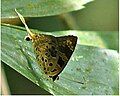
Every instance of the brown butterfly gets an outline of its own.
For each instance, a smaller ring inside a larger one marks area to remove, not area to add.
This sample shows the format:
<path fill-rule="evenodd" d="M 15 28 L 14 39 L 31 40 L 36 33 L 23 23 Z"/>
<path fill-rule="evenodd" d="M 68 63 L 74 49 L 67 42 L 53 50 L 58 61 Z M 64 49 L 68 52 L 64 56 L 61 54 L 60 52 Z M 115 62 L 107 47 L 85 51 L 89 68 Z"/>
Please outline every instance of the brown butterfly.
<path fill-rule="evenodd" d="M 55 80 L 65 67 L 71 56 L 75 48 L 77 42 L 77 38 L 76 36 L 68 35 L 70 36 L 65 36 L 57 37 L 50 35 L 40 34 L 32 33 L 29 29 L 22 15 L 16 11 L 16 8 L 15 10 L 23 24 L 24 24 L 26 29 L 28 33 L 28 35 L 25 39 L 28 41 L 32 41 L 34 49 L 34 53 L 35 51 L 37 61 L 41 69 L 42 70 L 43 70 L 45 74 L 49 77 L 53 79 L 53 81 Z"/>

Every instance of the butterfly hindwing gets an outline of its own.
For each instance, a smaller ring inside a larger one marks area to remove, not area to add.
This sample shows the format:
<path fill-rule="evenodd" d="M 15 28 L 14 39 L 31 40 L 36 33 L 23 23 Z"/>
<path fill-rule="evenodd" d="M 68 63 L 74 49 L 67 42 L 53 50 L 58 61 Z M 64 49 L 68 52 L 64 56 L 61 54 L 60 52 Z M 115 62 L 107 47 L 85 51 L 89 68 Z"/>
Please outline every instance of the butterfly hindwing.
<path fill-rule="evenodd" d="M 59 73 L 52 77 L 54 81 L 57 77 L 62 71 L 65 67 L 71 56 L 75 48 L 77 41 L 77 37 L 75 36 L 63 36 L 61 37 L 55 37 L 57 38 L 58 46 L 59 53 L 59 57 L 57 65 L 58 67 L 59 65 L 60 69 Z"/>
<path fill-rule="evenodd" d="M 67 56 L 67 57 L 69 60 L 75 48 L 77 41 L 77 37 L 76 36 L 72 36 L 71 35 L 67 36 L 57 37 L 58 44 L 59 48 L 59 51 L 63 53 Z"/>

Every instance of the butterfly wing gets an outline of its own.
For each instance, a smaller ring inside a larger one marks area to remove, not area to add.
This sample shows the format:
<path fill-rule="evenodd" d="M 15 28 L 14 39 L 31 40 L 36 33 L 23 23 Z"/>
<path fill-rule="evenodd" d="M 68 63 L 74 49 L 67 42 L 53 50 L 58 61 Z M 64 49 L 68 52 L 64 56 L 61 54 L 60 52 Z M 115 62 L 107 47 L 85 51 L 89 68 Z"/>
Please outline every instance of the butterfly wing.
<path fill-rule="evenodd" d="M 33 43 L 35 50 L 36 56 L 38 63 L 43 71 L 44 71 L 44 73 L 53 79 L 53 81 L 55 80 L 62 71 L 66 65 L 72 54 L 75 48 L 77 41 L 77 37 L 75 36 L 70 36 L 56 37 L 49 35 L 37 35 Z M 37 37 L 38 36 L 40 37 Z"/>
<path fill-rule="evenodd" d="M 60 68 L 58 68 L 55 70 L 54 70 L 56 67 L 59 55 L 58 52 L 58 47 L 56 37 L 49 35 L 38 35 L 37 34 L 36 38 L 33 43 L 36 55 L 36 57 L 37 61 L 41 68 L 44 72 L 45 74 L 49 76 L 53 76 L 57 74 L 58 70 L 56 70 Z M 38 36 L 40 37 L 37 38 L 37 36 Z"/>
<path fill-rule="evenodd" d="M 60 70 L 59 73 L 52 77 L 53 78 L 53 82 L 62 71 L 65 67 L 71 56 L 74 50 L 77 43 L 77 37 L 75 36 L 63 36 L 61 37 L 56 37 L 58 42 L 59 57 L 57 64 L 57 68 L 58 66 Z"/>

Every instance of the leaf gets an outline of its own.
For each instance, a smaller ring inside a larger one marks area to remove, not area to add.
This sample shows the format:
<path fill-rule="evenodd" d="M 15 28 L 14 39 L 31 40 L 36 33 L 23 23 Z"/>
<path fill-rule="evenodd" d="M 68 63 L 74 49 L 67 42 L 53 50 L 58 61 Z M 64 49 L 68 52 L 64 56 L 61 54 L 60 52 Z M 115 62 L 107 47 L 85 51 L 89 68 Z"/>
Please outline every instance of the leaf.
<path fill-rule="evenodd" d="M 78 44 L 75 51 L 72 56 L 67 65 L 63 71 L 59 76 L 59 80 L 57 80 L 54 82 L 41 72 L 41 71 L 36 62 L 35 56 L 33 52 L 32 43 L 24 40 L 26 33 L 21 27 L 9 26 L 4 26 L 6 25 L 2 26 L 2 57 L 2 61 L 6 63 L 6 64 L 14 69 L 39 86 L 43 88 L 52 94 L 65 94 L 67 95 L 72 94 L 70 95 L 75 94 L 84 95 L 82 94 L 88 95 L 92 94 L 97 95 L 117 95 L 119 87 L 118 86 L 118 54 L 116 51 L 94 47 L 80 45 Z"/>
<path fill-rule="evenodd" d="M 119 40 L 118 42 L 119 38 L 118 35 L 119 37 L 119 32 L 117 31 L 108 31 L 100 32 L 102 31 L 98 32 L 97 32 L 99 36 L 102 40 L 107 48 L 114 49 L 118 51 L 119 49 Z"/>
<path fill-rule="evenodd" d="M 14 11 L 15 7 L 23 16 L 28 17 L 40 17 L 47 16 L 56 15 L 68 12 L 79 10 L 85 7 L 83 5 L 91 1 L 94 1 L 92 0 L 34 0 L 36 1 L 32 0 L 16 0 L 18 1 L 14 0 L 2 0 L 2 17 L 7 18 L 9 18 L 16 17 L 16 13 Z"/>
<path fill-rule="evenodd" d="M 110 32 L 104 31 L 82 31 L 71 30 L 67 31 L 63 31 L 57 32 L 47 33 L 49 34 L 59 36 L 61 36 L 65 34 L 68 35 L 74 35 L 78 36 L 78 41 L 77 43 L 79 44 L 93 46 L 104 48 L 106 48 L 118 50 L 118 32 L 116 31 L 108 31 Z"/>

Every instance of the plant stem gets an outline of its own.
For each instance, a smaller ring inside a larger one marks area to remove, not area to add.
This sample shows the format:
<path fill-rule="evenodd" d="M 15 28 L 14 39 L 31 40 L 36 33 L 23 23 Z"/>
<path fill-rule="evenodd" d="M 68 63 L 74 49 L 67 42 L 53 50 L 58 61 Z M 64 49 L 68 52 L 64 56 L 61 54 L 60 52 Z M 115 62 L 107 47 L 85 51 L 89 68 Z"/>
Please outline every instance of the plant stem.
<path fill-rule="evenodd" d="M 2 88 L 2 93 L 1 91 L 2 95 L 10 95 L 9 87 L 7 81 L 6 76 L 2 65 L 1 68 L 2 66 L 1 71 L 1 84 L 0 84 Z"/>

